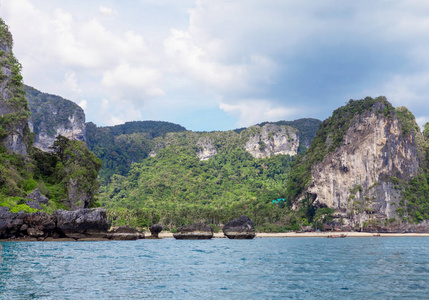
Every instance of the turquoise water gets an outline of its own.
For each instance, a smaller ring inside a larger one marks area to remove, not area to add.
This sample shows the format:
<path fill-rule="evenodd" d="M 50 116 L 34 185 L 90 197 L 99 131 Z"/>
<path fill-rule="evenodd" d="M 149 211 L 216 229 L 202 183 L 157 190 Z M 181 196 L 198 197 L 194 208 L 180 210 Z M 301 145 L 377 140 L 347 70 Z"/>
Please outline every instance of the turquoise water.
<path fill-rule="evenodd" d="M 408 237 L 386 238 L 374 237 L 337 239 L 315 238 L 267 238 L 248 240 L 215 239 L 203 241 L 183 241 L 171 239 L 153 240 L 98 242 L 16 242 L 2 243 L 0 274 L 0 299 L 205 299 L 413 299 L 429 299 L 429 238 Z"/>

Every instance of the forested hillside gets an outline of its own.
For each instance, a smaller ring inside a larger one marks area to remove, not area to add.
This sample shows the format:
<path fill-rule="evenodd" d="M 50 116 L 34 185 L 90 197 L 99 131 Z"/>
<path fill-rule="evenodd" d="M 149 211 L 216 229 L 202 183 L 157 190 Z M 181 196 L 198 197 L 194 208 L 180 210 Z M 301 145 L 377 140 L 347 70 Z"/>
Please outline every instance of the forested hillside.
<path fill-rule="evenodd" d="M 293 156 L 284 154 L 275 154 L 278 146 L 285 153 L 293 149 L 298 149 L 299 141 L 293 139 L 298 130 L 289 126 L 267 124 L 263 127 L 255 126 L 238 131 L 214 132 L 193 132 L 187 131 L 165 134 L 145 143 L 152 147 L 149 156 L 132 165 L 129 173 L 125 175 L 115 174 L 101 189 L 100 204 L 108 209 L 113 224 L 127 224 L 133 226 L 146 226 L 154 222 L 159 222 L 171 229 L 194 222 L 201 221 L 218 226 L 243 214 L 249 215 L 260 230 L 284 230 L 299 229 L 300 224 L 306 224 L 304 211 L 292 212 L 285 204 L 284 200 L 287 188 L 287 181 Z M 274 142 L 278 136 L 284 136 L 284 144 L 278 145 Z M 263 158 L 255 158 L 260 154 L 264 154 Z M 264 151 L 272 146 L 272 151 Z M 264 134 L 268 138 L 263 142 Z"/>
<path fill-rule="evenodd" d="M 88 148 L 102 160 L 103 166 L 99 174 L 101 181 L 105 184 L 113 174 L 126 175 L 133 163 L 138 162 L 147 157 L 152 147 L 152 140 L 157 137 L 164 136 L 169 132 L 178 132 L 187 130 L 182 126 L 167 122 L 151 121 L 137 121 L 109 127 L 97 127 L 94 123 L 90 122 L 86 124 L 86 130 L 87 144 Z"/>

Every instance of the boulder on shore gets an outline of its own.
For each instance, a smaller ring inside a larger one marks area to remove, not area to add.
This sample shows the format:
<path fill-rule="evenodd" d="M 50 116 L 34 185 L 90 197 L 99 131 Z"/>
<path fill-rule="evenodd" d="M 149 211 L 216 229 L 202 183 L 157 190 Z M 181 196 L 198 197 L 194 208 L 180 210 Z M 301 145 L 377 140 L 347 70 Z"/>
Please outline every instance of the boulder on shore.
<path fill-rule="evenodd" d="M 48 204 L 48 198 L 40 193 L 40 191 L 37 187 L 32 193 L 28 194 L 26 198 L 30 200 L 34 201 L 41 204 Z"/>
<path fill-rule="evenodd" d="M 225 235 L 226 236 L 230 239 L 253 239 L 256 235 L 253 222 L 252 221 L 248 216 L 244 215 L 239 218 L 233 220 L 229 222 L 223 227 L 223 231 Z"/>
<path fill-rule="evenodd" d="M 24 221 L 25 213 L 22 211 L 15 213 L 10 212 L 8 207 L 4 206 L 5 207 L 0 207 L 0 238 L 12 238 L 20 235 L 20 231 L 23 224 L 24 226 Z"/>
<path fill-rule="evenodd" d="M 159 234 L 162 230 L 163 229 L 162 225 L 161 225 L 154 224 L 150 226 L 149 229 L 151 233 L 151 237 L 154 238 L 159 238 Z"/>
<path fill-rule="evenodd" d="M 177 233 L 174 233 L 173 235 L 175 239 L 190 239 L 194 240 L 205 239 L 211 239 L 213 236 L 213 228 L 208 225 L 200 223 L 184 226 L 177 228 Z"/>
<path fill-rule="evenodd" d="M 108 229 L 108 226 L 106 210 L 102 208 L 97 208 L 93 209 L 79 209 L 74 211 L 58 210 L 54 212 L 53 216 L 56 220 L 57 228 L 61 234 L 67 237 L 76 239 L 87 238 L 101 238 L 105 237 Z"/>
<path fill-rule="evenodd" d="M 108 231 L 107 236 L 108 239 L 115 240 L 132 240 L 143 239 L 145 238 L 144 233 L 140 232 L 136 229 L 125 226 L 118 226 L 120 227 L 115 227 Z"/>

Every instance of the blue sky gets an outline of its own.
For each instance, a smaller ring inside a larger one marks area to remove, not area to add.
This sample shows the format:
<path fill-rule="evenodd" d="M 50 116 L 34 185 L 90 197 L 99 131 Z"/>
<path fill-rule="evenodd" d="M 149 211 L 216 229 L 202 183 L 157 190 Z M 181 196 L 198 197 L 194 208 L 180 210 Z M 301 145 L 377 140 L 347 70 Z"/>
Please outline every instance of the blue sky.
<path fill-rule="evenodd" d="M 338 107 L 353 99 L 383 95 L 395 106 L 406 106 L 414 113 L 420 126 L 429 120 L 429 2 L 421 0 L 394 1 L 288 0 L 216 0 L 189 1 L 185 0 L 128 0 L 122 1 L 76 0 L 1 0 L 0 15 L 9 26 L 14 38 L 14 53 L 23 65 L 24 82 L 42 91 L 58 95 L 76 102 L 85 109 L 87 120 L 100 125 L 112 125 L 135 120 L 162 120 L 180 124 L 191 130 L 205 131 L 233 129 L 266 121 L 291 120 L 306 117 L 325 119 Z"/>

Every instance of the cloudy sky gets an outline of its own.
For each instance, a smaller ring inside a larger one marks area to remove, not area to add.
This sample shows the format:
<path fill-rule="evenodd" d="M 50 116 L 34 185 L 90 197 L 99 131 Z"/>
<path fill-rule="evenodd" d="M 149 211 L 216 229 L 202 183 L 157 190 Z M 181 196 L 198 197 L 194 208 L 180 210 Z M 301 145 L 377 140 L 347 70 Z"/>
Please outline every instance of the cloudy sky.
<path fill-rule="evenodd" d="M 316 0 L 299 1 L 293 0 L 120 0 L 1 0 L 0 15 L 7 23 L 14 37 L 14 53 L 23 65 L 24 82 L 42 91 L 58 95 L 76 102 L 85 109 L 87 120 L 100 125 L 112 125 L 134 120 L 162 120 L 180 124 L 191 130 L 207 131 L 232 129 L 266 121 L 289 120 L 305 117 L 325 119 L 337 108 L 349 100 L 384 95 L 395 106 L 407 106 L 417 118 L 420 125 L 429 121 L 429 0 L 366 1 Z"/>

